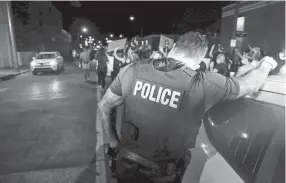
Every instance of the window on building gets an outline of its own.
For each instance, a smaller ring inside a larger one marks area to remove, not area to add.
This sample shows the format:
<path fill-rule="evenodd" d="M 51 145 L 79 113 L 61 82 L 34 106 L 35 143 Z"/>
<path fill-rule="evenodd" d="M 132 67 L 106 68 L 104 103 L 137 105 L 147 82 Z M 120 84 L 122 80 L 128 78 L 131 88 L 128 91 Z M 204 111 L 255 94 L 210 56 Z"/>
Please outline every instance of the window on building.
<path fill-rule="evenodd" d="M 237 20 L 237 31 L 243 31 L 241 32 L 245 31 L 245 17 L 239 17 Z"/>
<path fill-rule="evenodd" d="M 39 11 L 39 18 L 38 16 L 39 20 L 39 25 L 42 26 L 43 24 L 43 15 L 42 17 L 43 13 L 40 9 Z"/>

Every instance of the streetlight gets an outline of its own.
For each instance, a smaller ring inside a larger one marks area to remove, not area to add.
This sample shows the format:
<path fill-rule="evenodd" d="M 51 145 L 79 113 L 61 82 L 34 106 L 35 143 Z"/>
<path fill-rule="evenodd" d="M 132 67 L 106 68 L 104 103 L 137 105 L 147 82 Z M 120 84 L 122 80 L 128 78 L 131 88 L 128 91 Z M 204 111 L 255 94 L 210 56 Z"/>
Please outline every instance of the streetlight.
<path fill-rule="evenodd" d="M 108 38 L 105 39 L 108 40 Z"/>
<path fill-rule="evenodd" d="M 88 31 L 86 27 L 83 27 L 82 30 L 82 32 L 86 33 Z"/>
<path fill-rule="evenodd" d="M 134 21 L 135 19 L 136 18 L 132 15 L 130 15 L 129 18 L 130 21 Z"/>
<path fill-rule="evenodd" d="M 99 45 L 101 42 L 102 41 L 98 41 Z"/>
<path fill-rule="evenodd" d="M 121 34 L 118 36 L 121 38 L 124 36 Z"/>
<path fill-rule="evenodd" d="M 112 34 L 110 34 L 110 37 L 113 38 L 115 36 Z"/>

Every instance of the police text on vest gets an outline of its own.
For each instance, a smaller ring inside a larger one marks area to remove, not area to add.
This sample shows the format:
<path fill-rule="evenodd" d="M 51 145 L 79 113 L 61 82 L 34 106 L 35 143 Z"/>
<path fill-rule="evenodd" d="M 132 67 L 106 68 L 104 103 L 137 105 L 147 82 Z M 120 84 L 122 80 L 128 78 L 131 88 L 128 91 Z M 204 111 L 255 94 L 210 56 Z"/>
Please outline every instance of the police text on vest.
<path fill-rule="evenodd" d="M 136 81 L 133 92 L 133 95 L 136 95 L 139 91 L 141 95 L 141 98 L 146 99 L 153 102 L 159 103 L 163 105 L 167 105 L 173 108 L 178 108 L 178 104 L 181 94 L 180 92 L 170 90 L 170 89 L 159 86 L 152 84 L 146 82 L 144 83 L 140 81 Z"/>

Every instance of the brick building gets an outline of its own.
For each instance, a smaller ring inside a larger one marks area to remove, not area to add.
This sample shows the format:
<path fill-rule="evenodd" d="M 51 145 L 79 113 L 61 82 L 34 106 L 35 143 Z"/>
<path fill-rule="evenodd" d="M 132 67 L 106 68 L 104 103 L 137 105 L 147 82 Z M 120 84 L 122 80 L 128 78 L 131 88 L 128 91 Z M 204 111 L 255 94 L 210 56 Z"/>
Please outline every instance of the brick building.
<path fill-rule="evenodd" d="M 249 1 L 241 1 L 239 7 L 239 14 L 237 18 L 236 30 L 237 32 L 236 42 L 236 46 L 240 51 L 244 51 L 249 45 L 253 46 L 257 46 L 261 48 L 265 51 L 267 55 L 271 55 L 274 56 L 278 52 L 281 43 L 285 42 L 285 1 L 261 1 L 257 2 Z M 235 10 L 235 3 L 230 5 L 223 7 L 222 12 L 222 16 L 221 33 L 220 40 L 223 46 L 229 50 L 230 50 L 230 42 L 232 34 L 234 28 L 233 26 Z"/>

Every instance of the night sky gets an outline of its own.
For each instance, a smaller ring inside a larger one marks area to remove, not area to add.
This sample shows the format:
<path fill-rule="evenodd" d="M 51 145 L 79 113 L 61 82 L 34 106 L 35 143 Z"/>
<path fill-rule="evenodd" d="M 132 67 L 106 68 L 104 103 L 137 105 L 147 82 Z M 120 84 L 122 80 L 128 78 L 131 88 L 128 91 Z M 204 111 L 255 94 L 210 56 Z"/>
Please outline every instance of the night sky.
<path fill-rule="evenodd" d="M 171 33 L 174 28 L 173 25 L 179 23 L 186 9 L 194 7 L 209 10 L 214 9 L 220 12 L 220 7 L 230 3 L 228 2 L 185 2 L 187 1 L 179 2 L 160 2 L 146 1 L 138 2 L 134 1 L 130 2 L 113 2 L 109 1 L 105 2 L 102 1 L 98 2 L 87 1 L 89 2 L 81 2 L 82 6 L 80 7 L 72 7 L 68 1 L 64 2 L 54 2 L 53 4 L 61 11 L 63 15 L 64 29 L 68 30 L 73 17 L 85 18 L 93 22 L 99 28 L 101 33 L 113 33 L 116 35 L 122 34 L 128 37 L 139 34 L 142 27 L 144 31 L 144 35 L 155 33 Z M 131 23 L 129 19 L 129 15 L 135 15 L 136 21 Z"/>

